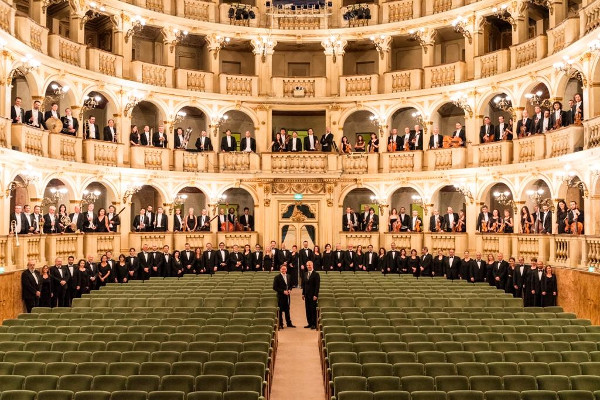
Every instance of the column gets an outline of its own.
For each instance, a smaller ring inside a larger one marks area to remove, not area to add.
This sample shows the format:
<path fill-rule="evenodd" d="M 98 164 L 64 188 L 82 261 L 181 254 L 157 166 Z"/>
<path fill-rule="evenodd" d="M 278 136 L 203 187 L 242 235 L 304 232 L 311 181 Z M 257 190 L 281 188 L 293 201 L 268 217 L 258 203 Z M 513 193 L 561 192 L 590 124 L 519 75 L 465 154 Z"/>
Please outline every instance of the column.
<path fill-rule="evenodd" d="M 422 68 L 433 66 L 435 65 L 435 42 L 436 30 L 432 30 L 421 28 L 421 30 L 416 31 L 412 34 L 420 44 L 422 48 Z"/>
<path fill-rule="evenodd" d="M 516 5 L 516 10 L 511 10 L 511 14 L 515 21 L 516 27 L 513 28 L 512 37 L 512 45 L 520 44 L 528 40 L 529 36 L 529 23 L 527 3 L 522 1 L 518 1 Z"/>
<path fill-rule="evenodd" d="M 263 36 L 251 40 L 251 44 L 253 47 L 253 52 L 255 56 L 255 73 L 258 77 L 258 88 L 260 96 L 272 96 L 272 58 L 277 41 L 269 37 Z"/>
<path fill-rule="evenodd" d="M 471 39 L 465 37 L 465 57 L 467 72 L 467 79 L 470 80 L 474 78 L 475 72 L 474 70 L 475 66 L 474 58 L 483 55 L 484 53 L 485 36 L 482 28 L 480 31 L 476 26 L 473 31 L 471 35 Z M 478 25 L 477 21 L 475 25 Z"/>
<path fill-rule="evenodd" d="M 470 203 L 467 198 L 465 213 L 466 221 L 466 230 L 469 235 L 469 243 L 475 243 L 475 240 L 473 236 L 477 231 L 476 226 L 478 217 L 482 204 L 474 201 Z"/>
<path fill-rule="evenodd" d="M 81 113 L 82 115 L 82 110 L 80 106 L 78 105 L 71 105 L 70 107 L 71 109 L 73 118 L 78 119 L 79 123 L 79 128 L 77 134 L 76 132 L 76 137 L 83 137 L 83 121 L 80 117 Z"/>
<path fill-rule="evenodd" d="M 27 3 L 29 3 L 30 9 L 29 14 L 34 21 L 39 25 L 46 28 L 47 23 L 47 19 L 46 10 L 44 7 L 44 2 L 40 1 L 32 1 Z"/>
<path fill-rule="evenodd" d="M 112 202 L 118 212 L 121 208 L 126 207 L 120 215 L 120 222 L 121 224 L 119 228 L 121 247 L 122 249 L 129 248 L 129 235 L 131 231 L 132 225 L 131 207 L 131 203 L 122 203 L 122 198 L 118 198 Z M 142 249 L 137 249 L 135 250 L 139 251 Z"/>
<path fill-rule="evenodd" d="M 379 83 L 379 93 L 385 93 L 385 74 L 391 71 L 391 58 L 390 53 L 391 43 L 392 39 L 391 36 L 385 36 L 381 36 L 374 39 L 380 43 L 377 48 L 379 55 L 378 65 Z"/>
<path fill-rule="evenodd" d="M 74 42 L 81 44 L 85 44 L 85 38 L 83 20 L 82 16 L 75 13 L 71 12 L 69 23 L 69 39 Z"/>
<path fill-rule="evenodd" d="M 220 66 L 219 50 L 222 48 L 223 38 L 214 34 L 212 34 L 205 37 L 207 45 L 206 48 L 207 50 L 204 54 L 204 68 L 213 74 L 213 93 L 219 93 L 220 91 L 219 84 Z"/>
<path fill-rule="evenodd" d="M 327 96 L 332 96 L 339 95 L 340 91 L 340 78 L 343 74 L 343 57 L 347 43 L 347 41 L 335 37 L 331 37 L 321 42 L 321 44 L 325 50 L 324 51 L 326 59 Z"/>
<path fill-rule="evenodd" d="M 115 23 L 115 27 L 113 30 L 113 50 L 114 54 L 119 55 L 123 57 L 123 78 L 130 78 L 131 76 L 130 70 L 131 66 L 132 56 L 133 35 L 128 36 L 128 31 L 132 29 L 132 26 L 130 18 L 123 14 L 119 16 L 113 16 L 113 20 Z"/>
<path fill-rule="evenodd" d="M 470 115 L 466 113 L 465 116 L 465 133 L 467 142 L 471 142 L 472 146 L 473 145 L 479 144 L 479 132 L 480 122 L 482 121 L 483 117 L 479 115 Z M 472 157 L 467 159 L 472 161 Z"/>
<path fill-rule="evenodd" d="M 568 0 L 552 0 L 551 5 L 549 16 L 549 29 L 554 28 L 566 19 L 568 14 Z"/>
<path fill-rule="evenodd" d="M 174 32 L 168 28 L 163 28 L 162 32 L 164 37 L 163 41 L 162 52 L 162 64 L 168 66 L 175 67 L 175 58 L 177 42 Z"/>
<path fill-rule="evenodd" d="M 257 108 L 257 114 L 259 122 L 259 126 L 255 128 L 254 135 L 253 135 L 256 140 L 256 151 L 259 155 L 263 152 L 269 151 L 269 147 L 272 140 L 271 136 L 272 128 L 272 114 L 270 106 L 266 105 L 259 105 Z"/>

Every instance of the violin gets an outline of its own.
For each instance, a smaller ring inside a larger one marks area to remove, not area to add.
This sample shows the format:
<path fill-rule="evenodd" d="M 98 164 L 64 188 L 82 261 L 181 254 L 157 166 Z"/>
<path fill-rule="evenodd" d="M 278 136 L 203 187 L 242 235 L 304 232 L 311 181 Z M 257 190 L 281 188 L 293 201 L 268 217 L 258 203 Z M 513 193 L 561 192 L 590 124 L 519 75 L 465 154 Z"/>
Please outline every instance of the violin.
<path fill-rule="evenodd" d="M 421 220 L 417 218 L 416 222 L 415 223 L 414 231 L 418 233 L 422 232 L 421 231 Z"/>
<path fill-rule="evenodd" d="M 519 134 L 519 138 L 522 138 L 526 136 L 526 127 L 523 123 L 523 125 L 521 125 Z"/>
<path fill-rule="evenodd" d="M 482 220 L 481 222 L 481 226 L 480 229 L 481 233 L 487 233 L 488 231 L 488 226 L 485 221 L 486 220 Z"/>
<path fill-rule="evenodd" d="M 391 140 L 390 141 L 387 147 L 389 152 L 395 152 L 397 149 L 397 143 L 395 141 Z"/>
<path fill-rule="evenodd" d="M 523 233 L 528 234 L 532 233 L 531 232 L 530 226 L 531 228 L 531 223 L 526 220 L 523 220 Z"/>
<path fill-rule="evenodd" d="M 224 231 L 234 231 L 234 224 L 229 221 L 228 221 L 221 223 L 221 230 Z"/>
<path fill-rule="evenodd" d="M 459 218 L 457 224 L 454 226 L 453 231 L 456 232 L 462 232 L 462 229 L 464 225 L 464 220 L 463 218 Z"/>
<path fill-rule="evenodd" d="M 400 232 L 401 227 L 401 223 L 398 218 L 392 225 L 392 231 L 395 232 Z"/>
<path fill-rule="evenodd" d="M 371 218 L 366 228 L 367 233 L 368 232 L 371 232 L 373 228 L 373 218 Z"/>
<path fill-rule="evenodd" d="M 435 227 L 436 232 L 442 232 L 441 223 L 441 218 L 438 218 L 437 222 L 436 223 L 436 229 Z"/>

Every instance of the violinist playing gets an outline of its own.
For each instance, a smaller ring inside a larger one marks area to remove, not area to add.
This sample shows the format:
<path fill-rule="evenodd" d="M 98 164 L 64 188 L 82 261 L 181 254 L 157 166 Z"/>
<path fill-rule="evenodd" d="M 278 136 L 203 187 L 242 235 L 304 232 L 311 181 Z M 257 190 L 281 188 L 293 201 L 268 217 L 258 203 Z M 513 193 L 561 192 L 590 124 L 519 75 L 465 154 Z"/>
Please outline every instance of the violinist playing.
<path fill-rule="evenodd" d="M 576 201 L 571 201 L 569 207 L 567 214 L 567 222 L 565 230 L 566 233 L 579 234 L 584 234 L 584 216 L 582 211 L 578 207 Z"/>
<path fill-rule="evenodd" d="M 375 211 L 373 207 L 369 207 L 369 212 L 365 220 L 365 231 L 369 232 L 374 231 L 378 231 L 379 216 L 375 213 Z"/>
<path fill-rule="evenodd" d="M 480 131 L 479 135 L 480 139 L 480 143 L 487 143 L 494 142 L 495 138 L 495 134 L 494 127 L 491 123 L 491 119 L 487 116 L 485 116 L 483 122 L 484 120 L 484 124 L 480 127 Z"/>
<path fill-rule="evenodd" d="M 387 148 L 388 152 L 395 152 L 400 150 L 401 148 L 402 143 L 402 139 L 398 136 L 396 127 L 391 132 L 390 136 L 388 137 Z"/>
<path fill-rule="evenodd" d="M 466 232 L 466 216 L 463 210 L 459 210 L 458 217 L 457 221 L 454 228 L 454 232 Z"/>
<path fill-rule="evenodd" d="M 419 233 L 423 231 L 422 223 L 422 219 L 418 216 L 418 212 L 417 210 L 413 210 L 412 212 L 412 216 L 410 222 L 410 226 L 409 231 Z"/>

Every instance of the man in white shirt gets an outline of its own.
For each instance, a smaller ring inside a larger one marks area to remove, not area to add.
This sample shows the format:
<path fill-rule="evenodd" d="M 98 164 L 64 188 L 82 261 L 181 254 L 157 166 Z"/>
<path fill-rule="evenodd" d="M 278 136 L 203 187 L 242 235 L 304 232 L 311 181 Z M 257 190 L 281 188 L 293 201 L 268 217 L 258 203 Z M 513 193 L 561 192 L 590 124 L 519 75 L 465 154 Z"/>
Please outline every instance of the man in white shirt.
<path fill-rule="evenodd" d="M 197 229 L 201 231 L 210 231 L 210 217 L 209 217 L 206 209 L 201 210 L 201 214 L 198 218 L 198 227 Z"/>
<path fill-rule="evenodd" d="M 117 143 L 117 133 L 116 128 L 114 125 L 114 120 L 109 118 L 108 122 L 108 126 L 105 127 L 104 130 L 103 136 L 105 141 Z"/>
<path fill-rule="evenodd" d="M 414 150 L 423 150 L 423 138 L 421 129 L 420 125 L 416 124 L 418 125 L 414 125 L 414 129 L 413 138 L 411 141 L 411 149 Z"/>
<path fill-rule="evenodd" d="M 395 151 L 400 151 L 402 146 L 401 145 L 401 140 L 398 136 L 396 128 L 393 128 L 390 135 L 388 139 L 388 151 L 394 151 L 394 147 L 395 147 Z"/>
<path fill-rule="evenodd" d="M 164 214 L 162 206 L 157 208 L 157 213 L 155 217 L 155 226 L 154 230 L 156 231 L 163 232 L 167 231 L 168 225 L 168 217 Z"/>
<path fill-rule="evenodd" d="M 94 203 L 88 204 L 88 209 L 84 216 L 84 220 L 83 231 L 86 232 L 94 232 L 96 227 L 94 221 L 95 221 L 94 208 L 94 204 L 92 204 Z"/>
<path fill-rule="evenodd" d="M 307 137 L 304 140 L 304 151 L 316 151 L 316 145 L 319 141 L 318 137 L 315 136 L 312 128 L 309 128 Z"/>
<path fill-rule="evenodd" d="M 447 209 L 447 213 L 444 217 L 444 221 L 443 226 L 445 227 L 445 231 L 447 232 L 451 232 L 455 226 L 458 221 L 458 214 L 453 212 L 453 208 L 452 207 L 448 207 Z"/>
<path fill-rule="evenodd" d="M 21 278 L 22 297 L 27 311 L 29 314 L 33 308 L 38 305 L 41 294 L 41 276 L 39 272 L 35 270 L 35 263 L 31 260 L 27 262 L 27 269 L 22 273 Z"/>
<path fill-rule="evenodd" d="M 150 146 L 152 143 L 152 139 L 149 126 L 145 125 L 143 129 L 143 131 L 140 137 L 140 144 L 143 146 Z"/>
<path fill-rule="evenodd" d="M 224 136 L 221 141 L 221 151 L 224 152 L 232 152 L 237 150 L 237 144 L 236 140 L 233 136 L 232 138 L 232 133 L 230 129 L 227 129 Z"/>
<path fill-rule="evenodd" d="M 52 205 L 49 207 L 48 212 L 44 217 L 43 232 L 49 234 L 60 233 L 58 229 L 58 221 L 56 215 L 56 207 Z"/>
<path fill-rule="evenodd" d="M 60 116 L 58 110 L 58 104 L 56 103 L 52 103 L 51 108 L 51 110 L 45 112 L 44 119 L 46 122 L 49 118 L 53 118 L 60 119 Z"/>
<path fill-rule="evenodd" d="M 16 124 L 19 123 L 23 123 L 24 117 L 24 112 L 22 106 L 22 100 L 20 97 L 16 97 L 15 100 L 14 104 L 11 108 L 11 117 L 12 123 Z"/>
<path fill-rule="evenodd" d="M 292 138 L 290 140 L 288 144 L 288 151 L 293 152 L 298 152 L 302 150 L 302 146 L 301 141 L 298 137 L 298 135 L 296 131 L 295 130 L 292 134 Z"/>
<path fill-rule="evenodd" d="M 402 150 L 411 150 L 410 146 L 411 144 L 411 134 L 410 129 L 409 127 L 405 127 L 405 133 L 403 137 L 402 138 Z"/>
<path fill-rule="evenodd" d="M 95 118 L 94 116 L 90 116 L 86 124 L 85 125 L 85 132 L 84 130 L 85 135 L 85 139 L 99 139 L 99 132 L 98 127 L 95 123 Z"/>
<path fill-rule="evenodd" d="M 276 291 L 277 295 L 279 311 L 279 329 L 283 329 L 283 320 L 284 322 L 283 314 L 285 314 L 285 319 L 288 328 L 296 328 L 292 323 L 290 315 L 290 305 L 291 283 L 291 277 L 287 273 L 287 266 L 281 266 L 280 273 L 275 276 L 273 283 L 273 290 Z"/>
<path fill-rule="evenodd" d="M 198 137 L 196 141 L 195 146 L 198 151 L 212 151 L 213 149 L 212 144 L 210 139 L 207 135 L 207 133 L 204 129 L 201 133 L 200 137 Z"/>
<path fill-rule="evenodd" d="M 40 110 L 41 103 L 37 99 L 33 103 L 33 108 L 25 113 L 25 120 L 28 125 L 38 128 L 46 129 L 45 120 L 43 114 Z"/>
<path fill-rule="evenodd" d="M 72 116 L 72 110 L 69 108 L 65 108 L 65 116 L 62 117 L 63 126 L 62 133 L 67 134 L 74 136 L 77 136 L 79 126 L 78 125 L 78 120 Z"/>
<path fill-rule="evenodd" d="M 158 127 L 158 131 L 154 133 L 153 139 L 153 143 L 154 147 L 167 148 L 168 141 L 165 133 L 164 132 L 164 127 L 165 126 L 161 125 Z"/>
<path fill-rule="evenodd" d="M 32 214 L 32 218 L 35 223 L 36 227 L 34 233 L 42 233 L 43 226 L 42 225 L 42 221 L 41 208 L 41 207 L 37 205 L 35 206 L 34 207 L 34 213 Z"/>
<path fill-rule="evenodd" d="M 430 149 L 434 149 L 441 148 L 443 145 L 443 137 L 439 132 L 439 127 L 435 126 L 433 129 L 433 132 L 430 138 L 429 143 L 429 147 Z"/>
<path fill-rule="evenodd" d="M 256 143 L 255 139 L 251 137 L 251 135 L 249 131 L 245 131 L 245 136 L 241 141 L 240 145 L 240 149 L 245 152 L 252 152 L 252 153 L 256 152 Z"/>

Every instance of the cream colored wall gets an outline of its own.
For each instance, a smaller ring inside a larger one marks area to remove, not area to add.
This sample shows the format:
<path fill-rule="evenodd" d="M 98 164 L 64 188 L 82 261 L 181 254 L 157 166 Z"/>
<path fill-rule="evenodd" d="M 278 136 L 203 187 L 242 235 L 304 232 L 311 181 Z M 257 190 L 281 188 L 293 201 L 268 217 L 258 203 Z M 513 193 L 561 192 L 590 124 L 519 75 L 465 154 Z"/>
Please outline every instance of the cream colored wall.
<path fill-rule="evenodd" d="M 393 48 L 391 56 L 392 62 L 392 71 L 406 70 L 420 68 L 422 67 L 422 49 L 420 45 L 416 45 L 411 47 Z"/>
<path fill-rule="evenodd" d="M 362 62 L 373 62 L 372 73 L 376 74 L 378 70 L 378 64 L 379 60 L 378 53 L 374 50 L 360 51 L 347 51 L 344 56 L 343 75 L 357 75 L 357 63 Z"/>
<path fill-rule="evenodd" d="M 226 48 L 220 51 L 220 57 L 221 63 L 229 61 L 230 62 L 235 62 L 240 63 L 241 67 L 241 75 L 254 75 L 255 73 L 254 55 L 250 52 L 245 52 L 231 51 Z"/>
<path fill-rule="evenodd" d="M 326 76 L 325 56 L 322 51 L 307 52 L 289 51 L 282 52 L 280 51 L 273 54 L 273 76 L 278 77 L 288 77 L 288 63 L 310 63 L 310 72 L 308 76 L 317 77 Z"/>

